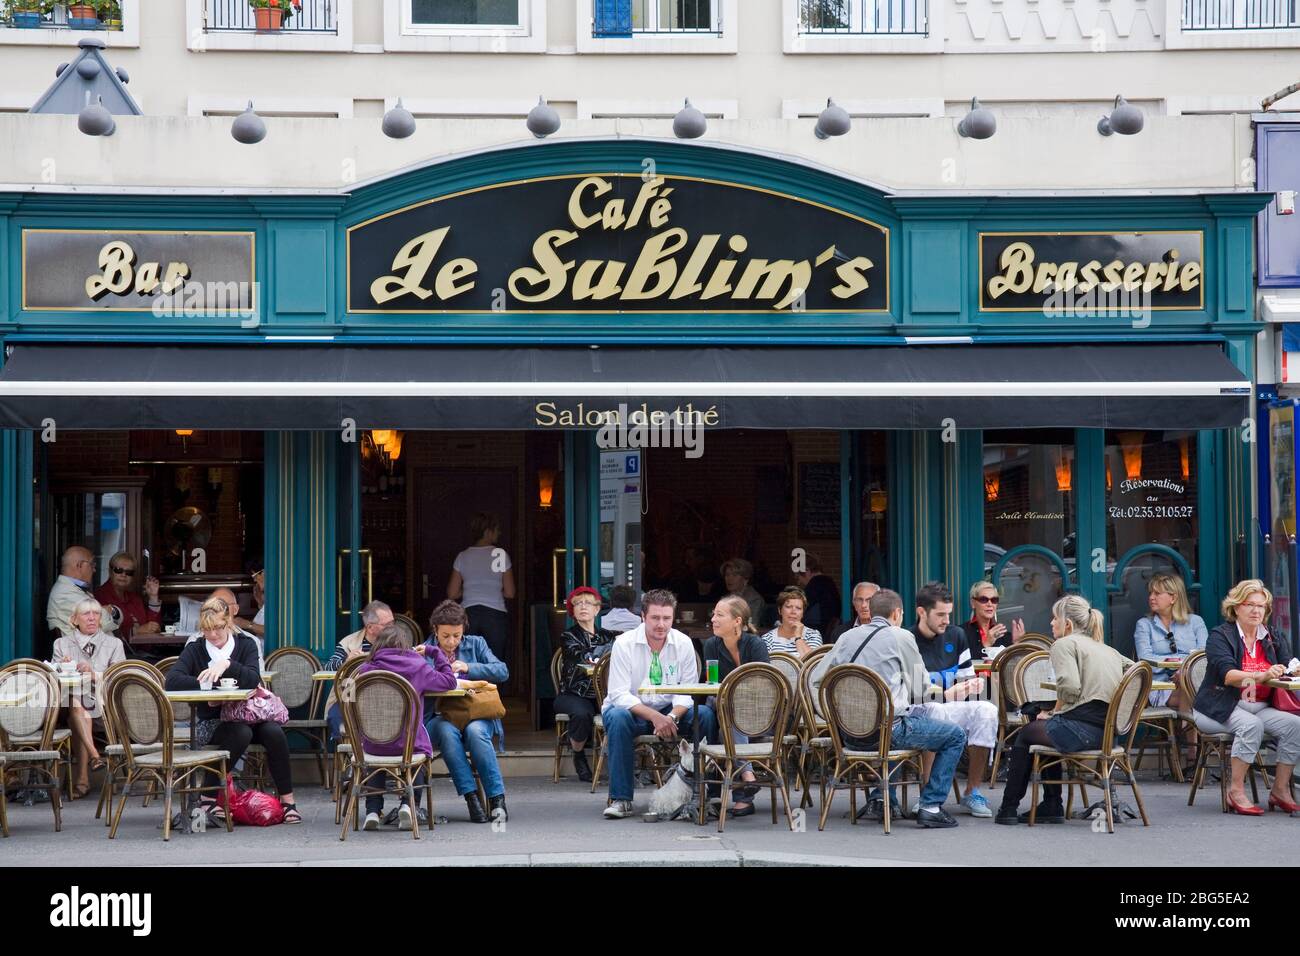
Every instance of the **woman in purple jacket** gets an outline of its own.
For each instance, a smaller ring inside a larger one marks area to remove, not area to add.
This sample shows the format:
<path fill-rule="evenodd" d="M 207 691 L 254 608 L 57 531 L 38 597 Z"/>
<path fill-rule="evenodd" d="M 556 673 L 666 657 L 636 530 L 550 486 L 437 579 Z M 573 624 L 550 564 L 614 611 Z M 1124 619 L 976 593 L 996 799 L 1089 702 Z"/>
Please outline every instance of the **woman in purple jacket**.
<path fill-rule="evenodd" d="M 457 688 L 457 679 L 447 658 L 437 649 L 420 653 L 413 651 L 408 632 L 390 623 L 373 639 L 371 659 L 358 668 L 358 673 L 385 671 L 399 675 L 408 681 L 422 700 L 425 693 L 447 691 Z M 366 796 L 366 816 L 363 829 L 370 831 L 380 829 L 384 798 L 382 793 Z M 423 721 L 423 710 L 421 705 L 412 717 L 416 727 L 415 750 L 426 755 L 426 763 L 432 760 L 433 748 Z M 400 830 L 410 831 L 412 822 L 409 804 L 399 802 L 399 806 L 383 822 L 387 824 L 396 823 Z M 401 755 L 403 745 L 398 742 L 383 744 L 365 740 L 365 752 L 379 756 Z M 427 814 L 424 808 L 418 808 L 418 820 L 421 826 L 428 826 Z M 422 767 L 415 778 L 417 787 L 424 784 L 426 769 Z M 390 777 L 387 782 L 391 787 L 392 781 Z"/>

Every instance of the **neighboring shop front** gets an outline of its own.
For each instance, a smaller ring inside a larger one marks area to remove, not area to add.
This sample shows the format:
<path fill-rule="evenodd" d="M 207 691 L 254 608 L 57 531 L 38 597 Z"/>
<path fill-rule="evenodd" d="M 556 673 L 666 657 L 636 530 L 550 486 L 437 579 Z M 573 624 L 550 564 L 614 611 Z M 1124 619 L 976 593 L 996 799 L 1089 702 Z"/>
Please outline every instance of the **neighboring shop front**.
<path fill-rule="evenodd" d="M 744 556 L 769 602 L 802 557 L 815 552 L 847 601 L 853 581 L 869 577 L 908 593 L 933 577 L 953 584 L 962 614 L 969 584 L 989 575 L 1003 588 L 1002 613 L 1044 631 L 1054 597 L 1075 589 L 1109 612 L 1111 641 L 1127 649 L 1151 573 L 1177 571 L 1210 621 L 1228 584 L 1254 570 L 1248 424 L 1254 353 L 1252 235 L 1262 194 L 992 196 L 894 193 L 799 163 L 718 147 L 620 140 L 546 143 L 451 159 L 328 195 L 0 194 L 0 280 L 5 360 L 0 380 L 0 657 L 41 651 L 44 597 L 58 549 L 86 531 L 152 553 L 178 594 L 199 589 L 180 512 L 192 507 L 208 520 L 208 574 L 236 581 L 247 558 L 266 556 L 269 642 L 327 650 L 371 595 L 422 618 L 439 597 L 472 511 L 496 511 L 520 582 L 513 662 L 540 697 L 556 600 L 575 584 L 663 584 L 704 602 L 717 561 Z"/>

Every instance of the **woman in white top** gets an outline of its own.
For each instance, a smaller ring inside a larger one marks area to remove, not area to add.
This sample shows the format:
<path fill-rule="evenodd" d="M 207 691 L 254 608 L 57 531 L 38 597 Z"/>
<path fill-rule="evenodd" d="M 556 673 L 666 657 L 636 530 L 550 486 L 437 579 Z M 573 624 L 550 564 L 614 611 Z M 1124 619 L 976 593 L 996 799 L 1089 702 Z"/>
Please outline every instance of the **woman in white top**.
<path fill-rule="evenodd" d="M 496 546 L 500 536 L 500 522 L 496 515 L 489 513 L 477 513 L 472 518 L 470 528 L 475 544 L 457 554 L 447 588 L 448 598 L 461 604 L 469 616 L 466 633 L 483 636 L 494 656 L 507 663 L 511 660 L 509 622 L 505 601 L 514 598 L 516 593 L 511 561 L 505 550 Z"/>
<path fill-rule="evenodd" d="M 764 634 L 763 638 L 769 653 L 784 653 L 795 654 L 802 660 L 823 643 L 822 635 L 815 629 L 804 626 L 802 620 L 807 604 L 806 592 L 798 586 L 790 586 L 781 591 L 776 600 L 780 622 L 778 626 Z"/>
<path fill-rule="evenodd" d="M 94 733 L 97 721 L 102 738 L 102 705 L 98 698 L 98 688 L 104 671 L 113 664 L 125 660 L 125 649 L 121 640 L 99 628 L 103 613 L 102 605 L 92 597 L 77 603 L 70 619 L 72 635 L 58 638 L 54 643 L 53 658 L 56 663 L 74 663 L 83 679 L 81 689 L 71 691 L 67 696 L 69 724 L 73 734 L 76 768 L 76 779 L 72 792 L 73 799 L 83 796 L 89 791 L 89 770 L 101 768 L 104 763 L 96 747 Z"/>

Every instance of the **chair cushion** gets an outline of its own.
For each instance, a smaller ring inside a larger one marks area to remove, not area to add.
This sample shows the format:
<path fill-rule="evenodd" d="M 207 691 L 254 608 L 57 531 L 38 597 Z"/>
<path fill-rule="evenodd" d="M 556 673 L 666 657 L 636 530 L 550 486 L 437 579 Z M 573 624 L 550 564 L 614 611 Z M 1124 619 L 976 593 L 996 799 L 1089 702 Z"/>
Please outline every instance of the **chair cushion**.
<path fill-rule="evenodd" d="M 604 726 L 603 721 L 603 716 L 600 714 L 596 714 L 593 718 L 593 726 L 599 729 L 603 729 Z"/>
<path fill-rule="evenodd" d="M 158 752 L 162 750 L 163 745 L 160 743 L 152 743 L 150 744 L 137 744 L 133 745 L 133 749 L 136 754 Z M 110 744 L 102 748 L 102 753 L 107 756 L 116 757 L 125 757 L 125 749 L 123 745 L 117 744 Z"/>
<path fill-rule="evenodd" d="M 1169 707 L 1146 707 L 1141 714 L 1140 719 L 1145 720 L 1176 718 L 1179 716 L 1178 712 Z"/>
<path fill-rule="evenodd" d="M 833 739 L 829 737 L 818 737 L 816 738 L 812 738 L 809 742 L 811 747 L 818 749 L 833 749 Z"/>
<path fill-rule="evenodd" d="M 328 721 L 319 719 L 292 719 L 285 722 L 282 726 L 286 729 L 295 729 L 324 728 L 328 727 Z"/>
<path fill-rule="evenodd" d="M 792 746 L 799 743 L 800 739 L 797 735 L 789 734 L 782 737 L 782 744 L 786 746 Z"/>
<path fill-rule="evenodd" d="M 399 756 L 383 756 L 367 754 L 363 754 L 365 765 L 379 767 L 397 767 L 403 765 L 403 757 Z M 427 756 L 421 752 L 414 752 L 411 757 L 410 764 L 419 765 L 425 762 Z"/>
<path fill-rule="evenodd" d="M 554 721 L 557 723 L 567 723 L 570 719 L 570 715 L 563 713 L 556 713 L 554 716 Z"/>
<path fill-rule="evenodd" d="M 1007 723 L 1011 725 L 1023 725 L 1028 723 L 1028 719 L 1025 715 L 1018 713 L 1008 714 L 1006 718 Z"/>
<path fill-rule="evenodd" d="M 185 767 L 213 763 L 222 759 L 228 760 L 230 756 L 229 751 L 219 750 L 202 750 L 198 751 L 182 750 L 173 750 L 173 765 L 177 767 Z M 160 751 L 137 756 L 135 761 L 138 765 L 148 767 L 161 767 L 163 763 L 163 755 Z"/>
<path fill-rule="evenodd" d="M 30 750 L 28 751 L 20 751 L 6 752 L 4 756 L 8 762 L 17 763 L 50 761 L 61 759 L 61 753 L 56 750 L 44 751 Z"/>
<path fill-rule="evenodd" d="M 24 736 L 10 736 L 10 744 L 20 747 L 37 744 L 41 742 L 41 735 L 26 735 Z M 67 729 L 55 729 L 50 742 L 57 745 L 68 739 L 71 735 L 71 731 Z"/>
<path fill-rule="evenodd" d="M 353 746 L 349 743 L 342 742 L 337 744 L 336 748 L 336 752 L 342 754 L 351 754 L 353 751 Z"/>
<path fill-rule="evenodd" d="M 862 760 L 870 760 L 879 761 L 879 754 L 875 751 L 870 752 L 845 749 L 844 755 L 850 758 Z M 903 759 L 915 756 L 919 751 L 913 749 L 911 750 L 891 750 L 888 755 L 891 760 Z"/>
<path fill-rule="evenodd" d="M 1103 751 L 1099 750 L 1090 750 L 1066 753 L 1051 747 L 1042 745 L 1031 745 L 1030 750 L 1031 753 L 1040 753 L 1050 755 L 1058 755 L 1076 757 L 1099 757 L 1103 756 Z M 1124 752 L 1122 747 L 1116 746 L 1110 750 L 1110 756 L 1117 756 Z"/>

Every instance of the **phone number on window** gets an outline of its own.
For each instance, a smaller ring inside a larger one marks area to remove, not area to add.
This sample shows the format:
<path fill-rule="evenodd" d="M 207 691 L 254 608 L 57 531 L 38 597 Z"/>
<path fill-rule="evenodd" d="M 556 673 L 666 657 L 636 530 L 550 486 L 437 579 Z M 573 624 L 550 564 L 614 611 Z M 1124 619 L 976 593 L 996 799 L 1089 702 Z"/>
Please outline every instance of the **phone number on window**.
<path fill-rule="evenodd" d="M 1113 519 L 1138 518 L 1189 518 L 1193 516 L 1194 506 L 1131 506 L 1129 507 L 1109 507 L 1109 516 Z"/>

